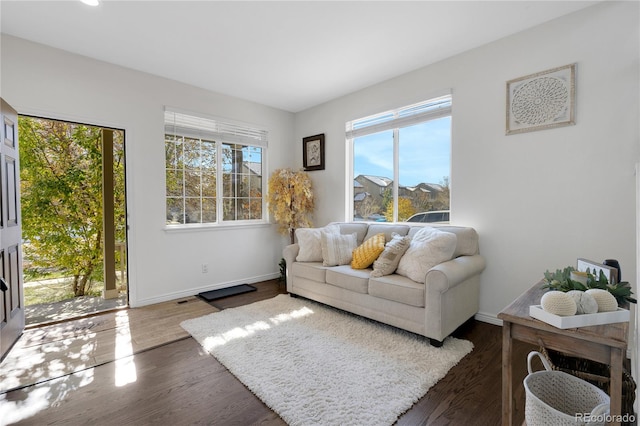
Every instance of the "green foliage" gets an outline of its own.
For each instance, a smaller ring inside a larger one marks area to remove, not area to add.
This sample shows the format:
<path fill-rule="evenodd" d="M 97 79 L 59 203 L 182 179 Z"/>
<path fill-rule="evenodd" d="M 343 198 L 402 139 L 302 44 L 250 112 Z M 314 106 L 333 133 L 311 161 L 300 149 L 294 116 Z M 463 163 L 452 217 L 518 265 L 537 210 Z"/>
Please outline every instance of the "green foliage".
<path fill-rule="evenodd" d="M 26 266 L 31 269 L 60 270 L 73 277 L 72 287 L 75 296 L 81 296 L 89 292 L 92 282 L 102 278 L 103 247 L 102 184 L 102 153 L 101 128 L 26 117 L 19 118 L 21 169 L 22 230 Z M 123 241 L 125 235 L 123 142 L 121 132 L 114 132 L 114 185 L 116 212 L 116 238 Z"/>
<path fill-rule="evenodd" d="M 543 288 L 566 292 L 573 290 L 585 291 L 589 289 L 601 289 L 609 291 L 615 297 L 619 305 L 626 302 L 637 303 L 636 299 L 632 297 L 632 291 L 629 282 L 623 282 L 610 284 L 603 271 L 601 270 L 598 276 L 593 275 L 589 269 L 587 269 L 587 277 L 586 284 L 571 279 L 571 272 L 576 269 L 570 266 L 561 270 L 557 269 L 555 272 L 545 271 L 543 280 L 544 282 Z"/>
<path fill-rule="evenodd" d="M 587 287 L 575 280 L 571 280 L 570 275 L 572 271 L 575 271 L 575 268 L 569 266 L 561 270 L 559 269 L 554 272 L 553 273 L 547 270 L 544 274 L 544 283 L 543 288 L 547 288 L 560 291 L 567 292 L 573 290 L 587 291 Z"/>
<path fill-rule="evenodd" d="M 283 258 L 282 258 L 279 263 L 280 273 L 279 281 L 282 282 L 286 282 L 286 260 Z"/>

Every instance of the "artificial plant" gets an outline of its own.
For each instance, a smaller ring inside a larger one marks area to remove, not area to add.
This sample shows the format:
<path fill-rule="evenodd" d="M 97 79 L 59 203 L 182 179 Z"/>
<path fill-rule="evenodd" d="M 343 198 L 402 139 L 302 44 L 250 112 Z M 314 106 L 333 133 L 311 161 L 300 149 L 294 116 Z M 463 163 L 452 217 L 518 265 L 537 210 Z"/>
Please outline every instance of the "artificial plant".
<path fill-rule="evenodd" d="M 280 233 L 289 235 L 291 243 L 294 244 L 295 229 L 305 227 L 312 227 L 312 222 L 309 216 L 312 214 L 314 206 L 314 198 L 312 188 L 312 184 L 308 174 L 303 171 L 295 171 L 287 168 L 285 169 L 278 169 L 274 171 L 269 179 L 268 186 L 269 191 L 268 196 L 268 208 L 274 219 L 279 225 L 278 229 Z"/>
<path fill-rule="evenodd" d="M 565 292 L 573 290 L 585 291 L 589 289 L 601 289 L 606 290 L 614 296 L 620 305 L 626 302 L 637 303 L 637 301 L 632 295 L 633 293 L 629 282 L 609 283 L 602 270 L 597 276 L 587 269 L 587 279 L 585 284 L 578 281 L 571 279 L 571 272 L 577 269 L 569 266 L 561 270 L 557 269 L 555 272 L 545 271 L 543 280 L 544 282 L 543 288 Z"/>

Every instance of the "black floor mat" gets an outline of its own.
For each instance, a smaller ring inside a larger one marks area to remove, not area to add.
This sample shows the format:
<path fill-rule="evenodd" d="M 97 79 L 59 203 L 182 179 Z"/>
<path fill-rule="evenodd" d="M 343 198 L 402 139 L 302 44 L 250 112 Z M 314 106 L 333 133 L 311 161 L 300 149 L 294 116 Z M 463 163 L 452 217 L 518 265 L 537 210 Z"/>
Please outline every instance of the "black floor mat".
<path fill-rule="evenodd" d="M 258 290 L 256 288 L 250 285 L 246 284 L 239 285 L 200 293 L 197 295 L 201 297 L 208 301 L 210 301 L 226 297 L 240 294 L 254 291 Z"/>

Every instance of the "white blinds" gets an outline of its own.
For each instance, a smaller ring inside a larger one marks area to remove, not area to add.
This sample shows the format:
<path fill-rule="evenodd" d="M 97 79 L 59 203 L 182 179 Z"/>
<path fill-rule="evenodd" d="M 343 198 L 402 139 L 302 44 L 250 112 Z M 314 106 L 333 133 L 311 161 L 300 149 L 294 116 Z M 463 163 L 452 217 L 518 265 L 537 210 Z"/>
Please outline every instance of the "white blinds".
<path fill-rule="evenodd" d="M 389 111 L 360 119 L 347 123 L 346 130 L 346 135 L 347 139 L 351 139 L 396 128 L 400 128 L 451 115 L 452 101 L 451 95 L 441 96 L 428 101 L 394 110 Z"/>
<path fill-rule="evenodd" d="M 165 133 L 169 134 L 208 140 L 215 141 L 221 141 L 262 147 L 267 148 L 268 142 L 268 131 L 247 125 L 224 121 L 217 119 L 202 117 L 165 109 L 164 119 L 165 125 Z"/>

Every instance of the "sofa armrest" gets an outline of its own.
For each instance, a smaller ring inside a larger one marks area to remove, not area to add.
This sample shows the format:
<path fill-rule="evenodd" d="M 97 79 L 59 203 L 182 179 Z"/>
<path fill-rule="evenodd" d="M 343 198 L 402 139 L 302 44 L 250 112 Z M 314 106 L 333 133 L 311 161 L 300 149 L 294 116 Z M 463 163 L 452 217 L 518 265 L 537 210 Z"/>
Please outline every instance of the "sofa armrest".
<path fill-rule="evenodd" d="M 471 256 L 461 256 L 435 266 L 428 271 L 426 275 L 425 284 L 427 291 L 437 291 L 443 293 L 472 277 L 481 273 L 485 268 L 486 264 L 484 258 L 480 255 L 473 255 Z"/>
<path fill-rule="evenodd" d="M 296 244 L 287 245 L 283 250 L 283 259 L 284 257 L 286 263 L 287 269 L 288 270 L 293 262 L 295 262 L 295 260 L 299 252 L 299 246 L 296 242 Z"/>

